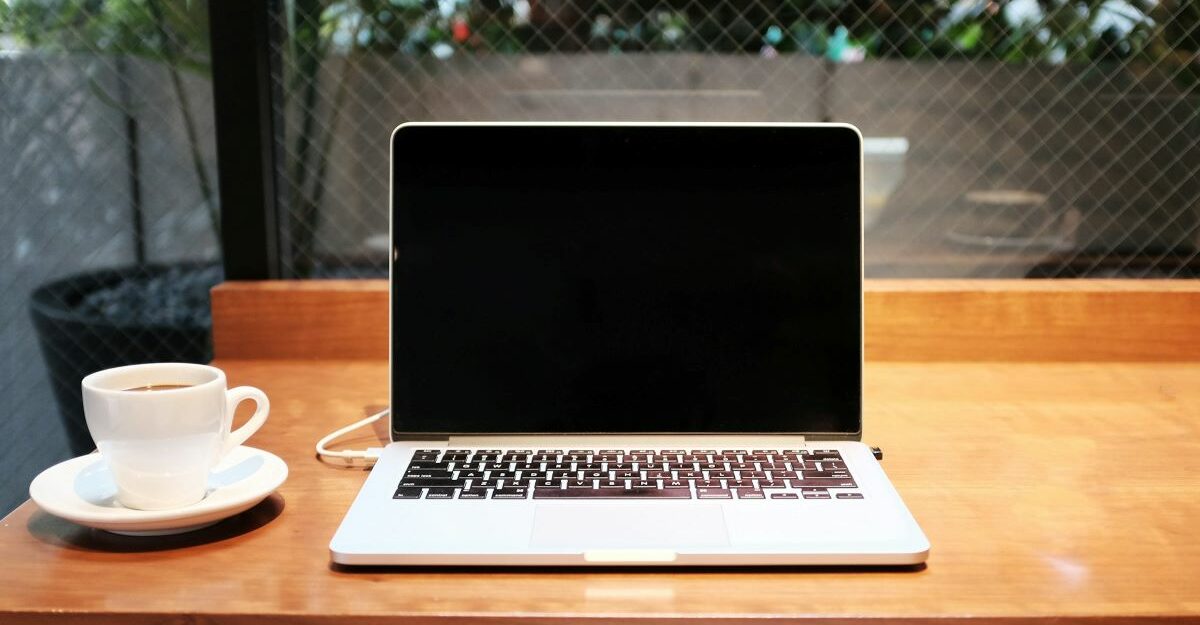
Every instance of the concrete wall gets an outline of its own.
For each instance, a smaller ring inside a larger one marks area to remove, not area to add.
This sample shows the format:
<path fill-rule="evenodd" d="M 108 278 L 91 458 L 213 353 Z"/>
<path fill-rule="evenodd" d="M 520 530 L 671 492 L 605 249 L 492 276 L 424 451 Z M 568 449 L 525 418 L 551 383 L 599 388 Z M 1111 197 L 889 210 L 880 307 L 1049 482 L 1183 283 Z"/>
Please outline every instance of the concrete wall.
<path fill-rule="evenodd" d="M 868 266 L 879 275 L 904 275 L 889 272 L 892 261 L 918 255 L 945 257 L 923 276 L 976 276 L 979 259 L 1021 252 L 994 276 L 1021 277 L 1046 250 L 947 249 L 947 232 L 961 226 L 965 193 L 983 189 L 1028 190 L 1048 195 L 1046 211 L 1057 216 L 1043 234 L 1083 253 L 1195 248 L 1200 209 L 1200 97 L 1156 73 L 1134 68 L 1111 72 L 1095 66 L 1032 66 L 994 63 L 877 61 L 831 67 L 812 57 L 789 56 L 774 58 L 688 54 L 582 54 L 525 56 L 453 57 L 447 60 L 368 56 L 328 63 L 322 78 L 322 115 L 327 115 L 342 80 L 346 90 L 330 153 L 329 189 L 318 225 L 319 251 L 328 255 L 384 261 L 383 252 L 372 252 L 364 242 L 387 229 L 387 141 L 393 127 L 406 120 L 818 121 L 823 118 L 854 123 L 868 136 L 903 136 L 910 142 L 906 177 L 889 202 L 882 220 L 867 232 Z M 506 159 L 506 145 L 465 145 L 462 158 Z"/>

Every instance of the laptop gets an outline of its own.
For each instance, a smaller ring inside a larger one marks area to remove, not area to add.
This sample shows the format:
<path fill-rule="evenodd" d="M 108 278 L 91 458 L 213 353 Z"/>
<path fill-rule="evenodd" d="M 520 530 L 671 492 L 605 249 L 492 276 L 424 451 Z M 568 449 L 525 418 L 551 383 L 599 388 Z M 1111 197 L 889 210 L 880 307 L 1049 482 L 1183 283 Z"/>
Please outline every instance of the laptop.
<path fill-rule="evenodd" d="M 837 124 L 408 123 L 396 128 L 391 139 L 391 443 L 386 446 L 331 542 L 332 561 L 346 565 L 894 565 L 924 562 L 930 545 L 869 447 L 862 443 L 862 136 L 853 126 Z"/>

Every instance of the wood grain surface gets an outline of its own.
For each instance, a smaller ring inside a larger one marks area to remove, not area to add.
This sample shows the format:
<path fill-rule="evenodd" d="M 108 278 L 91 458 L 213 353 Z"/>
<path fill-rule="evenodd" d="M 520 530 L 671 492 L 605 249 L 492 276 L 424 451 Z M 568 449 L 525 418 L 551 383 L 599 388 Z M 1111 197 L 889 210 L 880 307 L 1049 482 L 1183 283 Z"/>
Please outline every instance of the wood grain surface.
<path fill-rule="evenodd" d="M 1200 281 L 1092 280 L 867 280 L 864 300 L 866 359 L 877 361 L 1163 361 L 1200 361 Z M 387 281 L 226 282 L 213 290 L 215 351 L 219 358 L 386 358 L 388 346 Z"/>
<path fill-rule="evenodd" d="M 342 569 L 331 566 L 326 546 L 366 473 L 317 461 L 311 447 L 319 436 L 386 402 L 387 365 L 377 361 L 222 360 L 231 383 L 261 386 L 272 397 L 272 417 L 251 443 L 284 457 L 292 473 L 277 495 L 245 514 L 193 534 L 156 539 L 120 537 L 54 519 L 27 502 L 0 524 L 0 624 L 31 623 L 468 623 L 621 623 L 692 618 L 712 624 L 767 618 L 791 621 L 921 623 L 1091 623 L 1200 622 L 1200 444 L 1200 364 L 979 363 L 869 363 L 866 372 L 865 441 L 884 448 L 884 467 L 931 540 L 932 552 L 926 567 L 899 570 L 762 568 L 732 570 Z M 351 447 L 371 441 L 350 438 Z"/>

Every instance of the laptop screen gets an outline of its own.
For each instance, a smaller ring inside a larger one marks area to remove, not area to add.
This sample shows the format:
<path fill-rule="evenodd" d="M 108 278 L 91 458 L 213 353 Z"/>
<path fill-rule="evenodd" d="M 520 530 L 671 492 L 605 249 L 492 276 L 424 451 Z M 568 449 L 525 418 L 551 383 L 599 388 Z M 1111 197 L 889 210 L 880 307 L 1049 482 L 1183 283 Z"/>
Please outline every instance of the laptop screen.
<path fill-rule="evenodd" d="M 408 125 L 393 138 L 392 399 L 394 435 L 433 433 L 693 432 L 856 433 L 861 430 L 861 147 L 857 132 L 844 126 L 498 126 Z"/>

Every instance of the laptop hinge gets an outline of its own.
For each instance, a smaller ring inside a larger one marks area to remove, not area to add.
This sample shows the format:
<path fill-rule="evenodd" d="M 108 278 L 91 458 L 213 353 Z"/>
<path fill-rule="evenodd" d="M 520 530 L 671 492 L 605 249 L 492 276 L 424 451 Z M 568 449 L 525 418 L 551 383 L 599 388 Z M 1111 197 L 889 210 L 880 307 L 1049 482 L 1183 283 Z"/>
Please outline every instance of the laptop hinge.
<path fill-rule="evenodd" d="M 786 446 L 790 443 L 801 444 L 807 439 L 802 435 L 748 434 L 696 434 L 692 433 L 670 434 L 563 434 L 526 434 L 454 435 L 449 437 L 448 446 L 477 447 L 494 446 L 500 448 L 541 446 L 545 447 L 574 445 L 591 447 L 634 448 L 638 447 L 653 448 L 689 447 L 703 448 L 718 445 L 725 447 L 748 447 Z"/>

